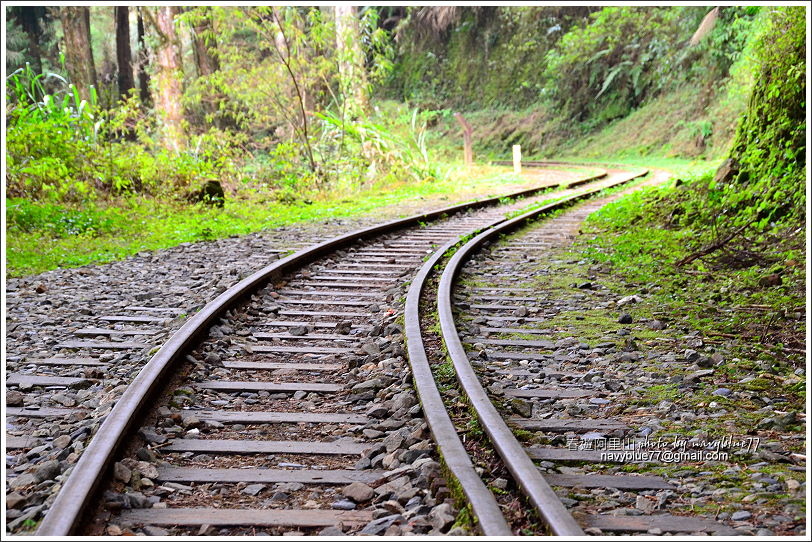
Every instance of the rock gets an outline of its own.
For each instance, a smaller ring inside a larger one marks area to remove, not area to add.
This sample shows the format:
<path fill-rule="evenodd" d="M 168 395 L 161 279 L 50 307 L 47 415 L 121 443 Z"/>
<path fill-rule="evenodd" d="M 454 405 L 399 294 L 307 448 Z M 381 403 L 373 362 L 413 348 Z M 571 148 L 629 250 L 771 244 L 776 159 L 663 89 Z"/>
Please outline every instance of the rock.
<path fill-rule="evenodd" d="M 714 184 L 726 184 L 731 182 L 737 175 L 739 171 L 739 164 L 734 158 L 727 158 L 720 166 L 715 173 L 714 178 Z"/>
<path fill-rule="evenodd" d="M 142 477 L 152 479 L 158 479 L 158 472 L 157 467 L 153 464 L 149 462 L 145 461 L 139 461 L 130 467 L 135 471 L 139 473 Z"/>
<path fill-rule="evenodd" d="M 197 417 L 193 415 L 190 415 L 183 418 L 181 424 L 183 427 L 188 429 L 200 427 L 202 424 L 201 420 Z"/>
<path fill-rule="evenodd" d="M 732 393 L 730 389 L 726 388 L 718 388 L 712 392 L 712 395 L 719 396 L 728 396 Z"/>
<path fill-rule="evenodd" d="M 24 394 L 19 391 L 15 390 L 11 390 L 6 393 L 6 406 L 17 407 L 23 406 Z"/>
<path fill-rule="evenodd" d="M 124 484 L 128 484 L 132 478 L 132 470 L 126 466 L 121 462 L 116 462 L 113 466 L 114 479 L 123 482 Z"/>
<path fill-rule="evenodd" d="M 318 535 L 321 536 L 338 537 L 344 535 L 343 531 L 337 526 L 329 526 L 319 531 Z"/>
<path fill-rule="evenodd" d="M 288 331 L 290 335 L 298 336 L 302 336 L 308 334 L 308 330 L 306 326 L 296 326 L 289 328 L 289 331 Z"/>
<path fill-rule="evenodd" d="M 6 495 L 6 508 L 11 509 L 22 508 L 26 503 L 28 498 L 15 491 Z"/>
<path fill-rule="evenodd" d="M 386 408 L 379 404 L 373 404 L 367 412 L 368 416 L 379 419 L 383 419 L 390 416 L 391 412 L 388 408 Z M 370 429 L 364 429 L 365 436 L 369 432 L 368 438 L 376 438 L 383 434 Z"/>
<path fill-rule="evenodd" d="M 428 515 L 428 518 L 432 526 L 436 530 L 442 530 L 449 526 L 454 522 L 455 518 L 451 504 L 444 503 L 434 508 Z"/>
<path fill-rule="evenodd" d="M 611 401 L 607 399 L 603 398 L 594 397 L 589 399 L 589 403 L 595 405 L 605 405 L 610 403 Z"/>
<path fill-rule="evenodd" d="M 169 536 L 169 532 L 165 529 L 155 526 L 149 525 L 145 525 L 142 529 L 144 533 L 148 536 L 160 536 L 165 537 Z"/>
<path fill-rule="evenodd" d="M 767 275 L 761 277 L 758 282 L 760 286 L 767 288 L 768 287 L 772 287 L 780 285 L 782 283 L 782 279 L 780 275 L 774 273 Z"/>
<path fill-rule="evenodd" d="M 346 497 L 357 503 L 363 503 L 372 499 L 375 493 L 373 489 L 368 485 L 361 482 L 354 482 L 342 488 L 342 494 Z"/>
<path fill-rule="evenodd" d="M 702 370 L 699 370 L 689 374 L 684 377 L 684 381 L 688 382 L 692 382 L 697 381 L 701 378 L 710 375 L 714 373 L 714 369 L 706 369 Z"/>
<path fill-rule="evenodd" d="M 332 509 L 341 510 L 353 510 L 356 508 L 356 504 L 350 500 L 344 499 L 339 501 L 333 502 L 331 506 Z"/>
<path fill-rule="evenodd" d="M 48 480 L 52 480 L 58 476 L 61 472 L 59 461 L 51 460 L 43 463 L 36 469 L 34 476 L 37 482 L 40 482 Z"/>
<path fill-rule="evenodd" d="M 627 313 L 623 313 L 618 319 L 618 323 L 624 324 L 628 324 L 633 322 L 633 318 Z"/>
<path fill-rule="evenodd" d="M 589 290 L 593 289 L 593 286 L 591 282 L 584 282 L 577 285 L 577 289 Z"/>
<path fill-rule="evenodd" d="M 404 443 L 404 438 L 402 434 L 398 431 L 389 434 L 383 441 L 385 447 L 387 452 L 392 452 L 402 447 Z"/>
<path fill-rule="evenodd" d="M 752 515 L 749 511 L 741 510 L 733 513 L 730 518 L 733 521 L 741 521 L 746 520 L 752 517 Z"/>
<path fill-rule="evenodd" d="M 71 437 L 68 435 L 62 435 L 54 439 L 52 443 L 53 447 L 60 450 L 67 448 L 71 443 Z"/>
<path fill-rule="evenodd" d="M 360 532 L 359 534 L 375 536 L 382 533 L 395 522 L 400 522 L 404 521 L 404 517 L 399 514 L 392 514 L 374 520 L 366 525 Z"/>
<path fill-rule="evenodd" d="M 242 493 L 252 496 L 256 496 L 257 495 L 266 488 L 266 485 L 257 483 L 258 484 L 251 484 L 245 487 L 242 491 Z"/>
<path fill-rule="evenodd" d="M 637 295 L 631 295 L 623 297 L 616 302 L 617 306 L 620 307 L 632 303 L 639 303 L 643 301 L 643 299 Z"/>
<path fill-rule="evenodd" d="M 512 316 L 521 317 L 526 317 L 529 313 L 528 309 L 525 306 L 521 306 L 511 312 Z"/>
<path fill-rule="evenodd" d="M 161 444 L 167 441 L 167 438 L 164 436 L 156 433 L 156 432 L 146 428 L 142 428 L 138 433 L 147 443 L 154 444 Z"/>
<path fill-rule="evenodd" d="M 395 395 L 392 400 L 392 409 L 395 411 L 402 409 L 406 409 L 414 406 L 417 402 L 413 394 L 409 391 L 405 391 Z"/>
<path fill-rule="evenodd" d="M 686 349 L 683 354 L 685 359 L 690 362 L 696 361 L 699 357 L 699 353 L 696 351 L 692 349 Z"/>
<path fill-rule="evenodd" d="M 659 320 L 653 320 L 648 323 L 648 327 L 653 330 L 662 330 L 666 327 L 665 323 Z"/>
<path fill-rule="evenodd" d="M 532 417 L 533 411 L 533 403 L 529 401 L 523 399 L 517 398 L 513 398 L 510 402 L 511 406 L 516 413 L 523 417 L 528 418 Z"/>
<path fill-rule="evenodd" d="M 386 387 L 388 384 L 381 378 L 373 378 L 357 384 L 352 387 L 352 391 L 362 391 L 380 389 Z"/>

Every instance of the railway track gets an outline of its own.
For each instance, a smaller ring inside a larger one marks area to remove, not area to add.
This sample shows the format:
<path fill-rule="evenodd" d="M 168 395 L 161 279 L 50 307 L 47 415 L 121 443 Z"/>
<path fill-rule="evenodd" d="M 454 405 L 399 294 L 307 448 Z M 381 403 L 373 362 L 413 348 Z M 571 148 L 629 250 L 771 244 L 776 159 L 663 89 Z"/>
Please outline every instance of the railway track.
<path fill-rule="evenodd" d="M 623 421 L 604 416 L 600 407 L 616 397 L 601 386 L 608 369 L 561 362 L 562 349 L 583 350 L 585 345 L 557 343 L 549 330 L 538 328 L 551 307 L 519 281 L 531 278 L 532 270 L 523 267 L 574 236 L 584 217 L 617 196 L 593 197 L 641 175 L 612 170 L 602 180 L 586 179 L 553 193 L 533 196 L 506 206 L 448 209 L 342 236 L 304 250 L 252 275 L 204 307 L 165 343 L 108 414 L 37 531 L 39 535 L 144 533 L 149 535 L 352 534 L 385 535 L 446 533 L 457 516 L 452 495 L 467 502 L 480 534 L 506 536 L 520 531 L 504 513 L 505 487 L 534 507 L 529 517 L 550 534 L 573 536 L 614 532 L 736 534 L 729 526 L 708 517 L 666 513 L 619 515 L 599 504 L 589 506 L 589 491 L 636 492 L 643 503 L 666 499 L 678 489 L 662 477 L 623 474 L 595 443 L 622 442 L 631 451 L 642 435 Z M 472 460 L 434 382 L 438 348 L 424 336 L 427 285 L 435 273 L 440 333 L 464 396 L 511 479 L 496 496 Z M 505 241 L 497 241 L 541 216 L 591 197 L 587 203 Z M 13 375 L 7 383 L 24 388 L 51 385 L 57 392 L 73 382 L 28 381 Z M 547 434 L 547 445 L 526 447 L 514 432 Z M 127 336 L 139 336 L 153 320 L 128 320 Z M 459 275 L 488 278 L 478 286 L 457 283 Z M 76 412 L 38 411 L 33 417 L 72 415 Z M 580 402 L 592 407 L 563 410 L 554 405 Z M 401 297 L 408 282 L 404 321 L 400 320 Z M 611 354 L 615 346 L 603 343 L 595 348 Z M 587 469 L 569 468 L 572 462 L 594 466 Z M 19 409 L 9 413 L 22 418 L 32 415 Z M 441 273 L 437 264 L 449 258 Z"/>
<path fill-rule="evenodd" d="M 505 495 L 518 495 L 534 509 L 520 521 L 538 521 L 544 532 L 563 536 L 615 532 L 736 534 L 730 527 L 709 517 L 665 513 L 616 515 L 603 504 L 589 505 L 589 492 L 633 492 L 644 503 L 666 499 L 677 490 L 666 478 L 621 473 L 595 444 L 618 440 L 632 450 L 642 436 L 624 421 L 605 416 L 602 406 L 617 396 L 602 386 L 608 369 L 561 362 L 562 349 L 582 350 L 585 344 L 560 344 L 539 326 L 550 307 L 523 284 L 534 273 L 523 265 L 543 258 L 546 251 L 571 239 L 584 217 L 616 196 L 594 199 L 505 241 L 498 241 L 542 216 L 640 176 L 612 169 L 601 179 L 585 179 L 546 195 L 521 194 L 525 199 L 506 206 L 460 206 L 342 236 L 293 254 L 245 279 L 200 310 L 164 344 L 112 408 L 76 466 L 64 474 L 65 485 L 37 531 L 39 535 L 144 533 L 149 535 L 352 534 L 385 535 L 446 533 L 457 516 L 453 498 L 467 502 L 480 534 L 506 536 L 520 531 L 505 513 Z M 429 280 L 438 280 L 436 305 L 442 340 L 459 379 L 459 387 L 511 480 L 495 495 L 462 441 L 435 383 L 438 347 L 425 334 Z M 74 382 L 39 381 L 10 376 L 12 387 L 52 386 L 57 393 Z M 12 417 L 76 416 L 75 411 L 41 408 L 34 412 L 11 409 Z M 127 320 L 124 337 L 148 335 L 153 320 Z M 526 447 L 513 433 L 547 434 L 546 445 Z M 456 283 L 460 275 L 487 278 L 478 286 Z M 409 284 L 404 320 L 399 319 L 404 285 Z M 77 364 L 93 368 L 93 359 L 75 358 Z M 587 408 L 555 408 L 586 402 Z M 614 345 L 595 346 L 612 354 Z M 573 461 L 590 469 L 570 468 Z M 90 337 L 106 334 L 89 329 Z"/>
<path fill-rule="evenodd" d="M 604 406 L 623 398 L 622 387 L 605 386 L 613 381 L 613 369 L 604 356 L 618 352 L 624 345 L 610 337 L 594 347 L 573 339 L 558 340 L 555 329 L 545 329 L 545 323 L 560 309 L 554 301 L 539 295 L 544 288 L 535 268 L 553 248 L 566 245 L 587 215 L 618 196 L 609 196 L 590 201 L 553 219 L 528 227 L 531 220 L 556 206 L 549 206 L 497 225 L 469 240 L 451 255 L 440 276 L 436 294 L 436 307 L 443 341 L 461 389 L 493 448 L 512 477 L 512 486 L 521 492 L 548 530 L 555 535 L 603 534 L 608 532 L 661 534 L 692 533 L 738 534 L 712 515 L 665 513 L 663 504 L 671 498 L 680 499 L 678 488 L 670 481 L 659 476 L 626 474 L 611 463 L 635 462 L 634 453 L 646 452 L 647 434 L 625 421 L 607 415 Z M 419 317 L 419 297 L 433 266 L 440 260 L 440 255 L 425 265 L 420 284 L 412 284 L 406 320 Z M 614 511 L 623 505 L 605 506 L 605 494 L 627 503 L 630 492 L 638 509 Z M 542 436 L 549 444 L 526 446 L 514 434 Z M 413 325 L 409 337 L 410 355 L 413 344 L 426 342 L 418 325 Z M 434 367 L 444 364 L 442 352 L 434 348 Z M 524 227 L 521 232 L 501 241 L 500 236 L 511 234 Z M 412 356 L 427 360 L 424 351 Z M 429 295 L 424 304 L 430 305 L 435 299 Z M 574 469 L 572 463 L 589 466 Z M 664 180 L 655 176 L 651 183 Z M 424 305 L 423 314 L 432 309 Z"/>
<path fill-rule="evenodd" d="M 356 459 L 351 469 L 326 469 L 324 464 L 314 465 L 313 469 L 303 468 L 301 462 L 281 461 L 282 478 L 293 477 L 291 484 L 310 484 L 308 470 L 329 471 L 366 470 L 379 477 L 384 475 L 364 463 L 370 458 L 380 467 L 385 460 L 390 472 L 397 472 L 398 459 L 390 456 L 399 448 L 371 457 L 363 456 L 366 450 L 381 451 L 378 445 L 361 449 L 358 432 L 368 428 L 366 439 L 372 441 L 393 431 L 382 422 L 373 423 L 384 410 L 378 409 L 371 418 L 361 406 L 344 403 L 347 394 L 361 396 L 360 401 L 369 402 L 369 391 L 381 393 L 375 386 L 383 382 L 391 386 L 393 370 L 398 369 L 397 361 L 396 329 L 381 316 L 392 316 L 393 289 L 408 279 L 410 269 L 416 268 L 428 250 L 443 240 L 502 219 L 505 208 L 477 211 L 469 216 L 453 217 L 441 225 L 408 229 L 407 225 L 463 210 L 465 206 L 454 208 L 369 229 L 359 234 L 346 235 L 288 257 L 240 282 L 186 321 L 159 350 L 117 401 L 99 415 L 97 422 L 104 421 L 85 450 L 83 446 L 66 448 L 62 456 L 81 455 L 76 466 L 52 465 L 60 470 L 61 490 L 39 530 L 40 534 L 62 534 L 76 531 L 88 503 L 107 482 L 105 478 L 112 467 L 119 480 L 112 484 L 127 493 L 136 488 L 152 495 L 110 499 L 107 512 L 116 512 L 117 508 L 131 509 L 133 505 L 152 507 L 123 511 L 131 525 L 139 525 L 139 513 L 150 510 L 149 525 L 161 524 L 184 525 L 174 514 L 170 501 L 181 495 L 188 498 L 185 482 L 194 486 L 211 482 L 223 493 L 223 484 L 249 485 L 286 483 L 268 481 L 269 472 L 243 472 L 240 481 L 231 481 L 230 474 L 221 472 L 205 482 L 187 480 L 190 470 L 205 470 L 187 466 L 167 467 L 181 470 L 160 471 L 152 481 L 153 469 L 142 464 L 161 460 L 154 455 L 158 448 L 184 465 L 198 456 L 216 456 L 211 464 L 226 464 L 234 460 L 235 452 L 250 451 L 249 455 L 235 454 L 243 459 L 267 458 L 270 450 L 297 455 L 307 451 L 289 441 L 271 440 L 270 447 L 235 449 L 235 444 L 242 446 L 245 439 L 209 439 L 207 433 L 221 433 L 233 427 L 262 435 L 261 440 L 268 440 L 266 432 L 290 424 L 310 424 L 302 429 L 327 428 L 331 431 L 323 442 L 342 441 L 338 444 L 320 444 L 320 458 Z M 93 367 L 109 368 L 108 359 L 67 355 L 59 359 L 60 366 L 79 366 L 92 371 L 76 377 L 42 375 L 39 366 L 25 375 L 10 375 L 11 391 L 51 388 L 55 395 L 66 389 L 93 390 Z M 362 511 L 330 508 L 325 515 L 313 507 L 314 499 L 304 500 L 301 517 L 285 512 L 282 519 L 272 513 L 266 520 L 251 519 L 250 526 L 309 528 L 336 524 L 335 517 L 345 516 L 347 529 L 366 523 L 369 516 Z M 149 326 L 175 315 L 161 311 L 167 307 L 144 306 L 126 320 L 111 321 L 111 325 L 124 339 L 109 342 L 123 343 L 150 332 Z M 178 380 L 174 385 L 185 390 L 179 397 L 166 391 L 164 380 L 170 379 L 178 364 L 210 327 L 220 353 L 204 350 L 212 346 L 199 346 L 194 361 L 189 361 L 179 372 L 191 379 L 189 386 Z M 61 417 L 68 419 L 85 416 L 81 409 L 40 406 L 35 409 L 15 407 L 7 409 L 13 423 Z M 272 299 L 282 299 L 284 303 L 267 301 L 245 311 L 259 321 L 239 325 L 237 320 L 246 316 L 232 307 L 237 300 L 259 295 L 257 289 L 270 281 L 273 286 L 285 281 L 296 287 L 266 288 L 265 292 Z M 377 369 L 364 361 L 379 354 L 395 354 L 379 361 L 389 373 L 369 385 L 374 386 L 363 393 L 350 393 L 359 372 L 366 377 Z M 301 420 L 276 417 L 269 420 L 262 420 L 263 407 L 285 413 L 283 395 L 287 400 L 302 401 L 309 412 L 302 412 Z M 315 486 L 340 486 L 356 476 L 376 486 L 386 479 L 339 472 L 323 480 L 319 474 Z M 198 526 L 239 525 L 246 519 L 214 515 L 201 525 L 199 515 L 193 523 Z M 140 439 L 130 440 L 129 435 L 145 420 L 149 423 L 156 418 L 172 431 L 141 429 Z M 428 437 L 418 423 L 405 443 L 420 445 L 404 458 L 412 458 L 421 446 L 426 447 L 427 437 L 412 443 L 417 436 Z M 223 412 L 227 397 L 234 399 L 231 411 L 258 412 L 242 421 Z M 38 482 L 36 471 L 18 482 L 14 487 L 21 491 Z M 166 395 L 162 410 L 150 409 L 162 388 Z M 334 382 L 317 382 L 323 375 L 333 375 L 339 365 L 341 378 Z M 518 195 L 528 198 L 512 207 L 517 208 L 532 202 L 530 190 Z M 104 336 L 107 328 L 87 329 L 91 337 Z M 173 489 L 165 484 L 179 484 L 185 487 L 166 495 L 154 494 Z M 33 442 L 14 442 L 20 450 L 32 449 Z M 371 239 L 365 249 L 354 246 L 361 237 Z M 184 398 L 190 387 L 195 402 L 191 407 Z M 419 413 L 419 407 L 411 404 L 406 419 Z M 604 186 L 614 184 L 618 179 L 611 177 L 596 184 Z M 359 355 L 358 367 L 351 367 L 350 355 Z M 431 495 L 444 498 L 442 488 L 434 487 Z M 433 523 L 445 527 L 446 516 L 440 515 Z M 126 449 L 135 455 L 128 458 L 116 456 Z M 468 206 L 472 209 L 494 203 L 496 198 L 491 201 Z M 200 453 L 200 446 L 211 446 L 210 453 Z M 247 483 L 255 475 L 266 482 Z M 401 396 L 398 404 L 412 402 L 407 396 Z M 370 325 L 363 323 L 371 317 L 379 323 Z M 163 480 L 170 476 L 180 476 L 180 481 Z M 132 348 L 131 344 L 116 344 L 116 348 Z M 325 397 L 339 398 L 328 405 Z M 207 440 L 232 441 L 199 444 Z M 77 353 L 88 346 L 76 344 Z M 160 433 L 167 435 L 168 445 L 161 439 Z M 86 426 L 83 436 L 94 431 Z M 99 355 L 94 343 L 90 352 Z M 435 465 L 423 469 L 428 475 Z M 265 463 L 255 470 L 268 470 Z M 351 503 L 344 503 L 336 506 L 349 508 Z M 417 529 L 434 528 L 430 523 Z M 86 523 L 82 528 L 98 528 Z M 199 412 L 200 416 L 180 415 Z M 241 502 L 242 510 L 251 505 Z M 265 407 L 256 405 L 269 401 Z M 384 331 L 394 334 L 381 336 Z"/>

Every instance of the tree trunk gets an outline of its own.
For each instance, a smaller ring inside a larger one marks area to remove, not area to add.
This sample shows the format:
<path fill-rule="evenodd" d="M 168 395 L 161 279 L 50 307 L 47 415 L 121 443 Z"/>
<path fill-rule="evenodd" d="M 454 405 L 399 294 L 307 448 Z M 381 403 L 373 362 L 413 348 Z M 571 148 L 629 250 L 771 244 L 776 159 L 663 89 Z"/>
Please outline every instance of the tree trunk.
<path fill-rule="evenodd" d="M 216 38 L 212 28 L 210 15 L 207 10 L 205 15 L 196 21 L 193 26 L 193 46 L 199 77 L 210 75 L 219 69 L 219 63 L 217 58 L 210 51 L 216 49 Z"/>
<path fill-rule="evenodd" d="M 42 7 L 21 7 L 11 8 L 16 15 L 16 17 L 27 36 L 29 44 L 28 49 L 28 54 L 31 58 L 31 68 L 35 74 L 42 74 L 42 53 L 39 41 L 41 33 L 38 10 L 42 10 Z"/>
<path fill-rule="evenodd" d="M 125 98 L 129 95 L 129 91 L 135 87 L 133 72 L 130 39 L 129 10 L 128 6 L 116 6 L 114 9 L 116 25 L 116 53 L 118 69 L 118 89 L 120 97 Z"/>
<path fill-rule="evenodd" d="M 459 112 L 455 112 L 454 115 L 456 119 L 463 129 L 464 153 L 464 162 L 467 167 L 473 164 L 472 134 L 472 127 L 468 121 Z"/>
<path fill-rule="evenodd" d="M 335 9 L 337 52 L 341 90 L 347 105 L 347 111 L 351 117 L 363 116 L 369 110 L 368 86 L 365 68 L 364 55 L 361 45 L 359 23 L 357 15 L 357 7 L 338 4 Z"/>
<path fill-rule="evenodd" d="M 64 49 L 66 64 L 71 80 L 78 90 L 81 97 L 87 101 L 90 96 L 90 88 L 96 86 L 96 72 L 92 54 L 90 35 L 89 7 L 61 7 L 59 11 L 64 37 Z"/>
<path fill-rule="evenodd" d="M 183 116 L 181 105 L 181 95 L 182 69 L 180 51 L 180 46 L 174 26 L 174 7 L 156 7 L 156 26 L 159 36 L 159 43 L 156 48 L 156 56 L 157 64 L 155 104 L 162 117 L 164 125 L 164 137 L 167 148 L 177 151 L 183 147 L 184 132 L 182 124 Z"/>
<path fill-rule="evenodd" d="M 146 70 L 146 66 L 148 62 L 148 55 L 144 38 L 145 32 L 143 18 L 141 10 L 146 8 L 137 8 L 137 39 L 139 48 L 139 52 L 137 64 L 138 77 L 139 81 L 139 94 L 141 103 L 145 105 L 151 103 L 149 88 L 150 81 L 149 76 Z"/>

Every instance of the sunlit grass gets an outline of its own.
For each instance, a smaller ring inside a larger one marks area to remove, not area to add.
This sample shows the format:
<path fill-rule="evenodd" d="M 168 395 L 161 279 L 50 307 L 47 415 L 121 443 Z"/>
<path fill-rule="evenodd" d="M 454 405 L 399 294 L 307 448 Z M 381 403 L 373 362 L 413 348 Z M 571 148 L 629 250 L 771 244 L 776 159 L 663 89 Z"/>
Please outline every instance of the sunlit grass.
<path fill-rule="evenodd" d="M 7 276 L 21 276 L 58 268 L 114 261 L 142 251 L 171 247 L 181 243 L 224 238 L 292 224 L 358 216 L 401 203 L 422 200 L 426 207 L 437 208 L 456 203 L 504 193 L 529 183 L 527 178 L 516 176 L 506 167 L 476 166 L 468 169 L 457 165 L 448 165 L 443 179 L 420 183 L 401 183 L 396 185 L 338 189 L 311 195 L 309 199 L 286 203 L 277 201 L 272 194 L 243 192 L 240 199 L 228 198 L 223 208 L 135 197 L 75 209 L 35 203 L 22 204 L 26 211 L 23 219 L 11 212 L 7 218 Z M 13 211 L 21 200 L 7 200 L 5 205 Z"/>

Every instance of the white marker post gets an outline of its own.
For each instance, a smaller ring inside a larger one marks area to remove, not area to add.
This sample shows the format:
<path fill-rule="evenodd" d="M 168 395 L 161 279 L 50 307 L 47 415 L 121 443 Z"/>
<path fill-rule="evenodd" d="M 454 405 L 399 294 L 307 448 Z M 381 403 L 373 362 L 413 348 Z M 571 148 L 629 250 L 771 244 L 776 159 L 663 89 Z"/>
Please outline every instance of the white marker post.
<path fill-rule="evenodd" d="M 513 145 L 512 150 L 513 148 L 513 162 L 514 174 L 521 174 L 521 145 Z"/>

